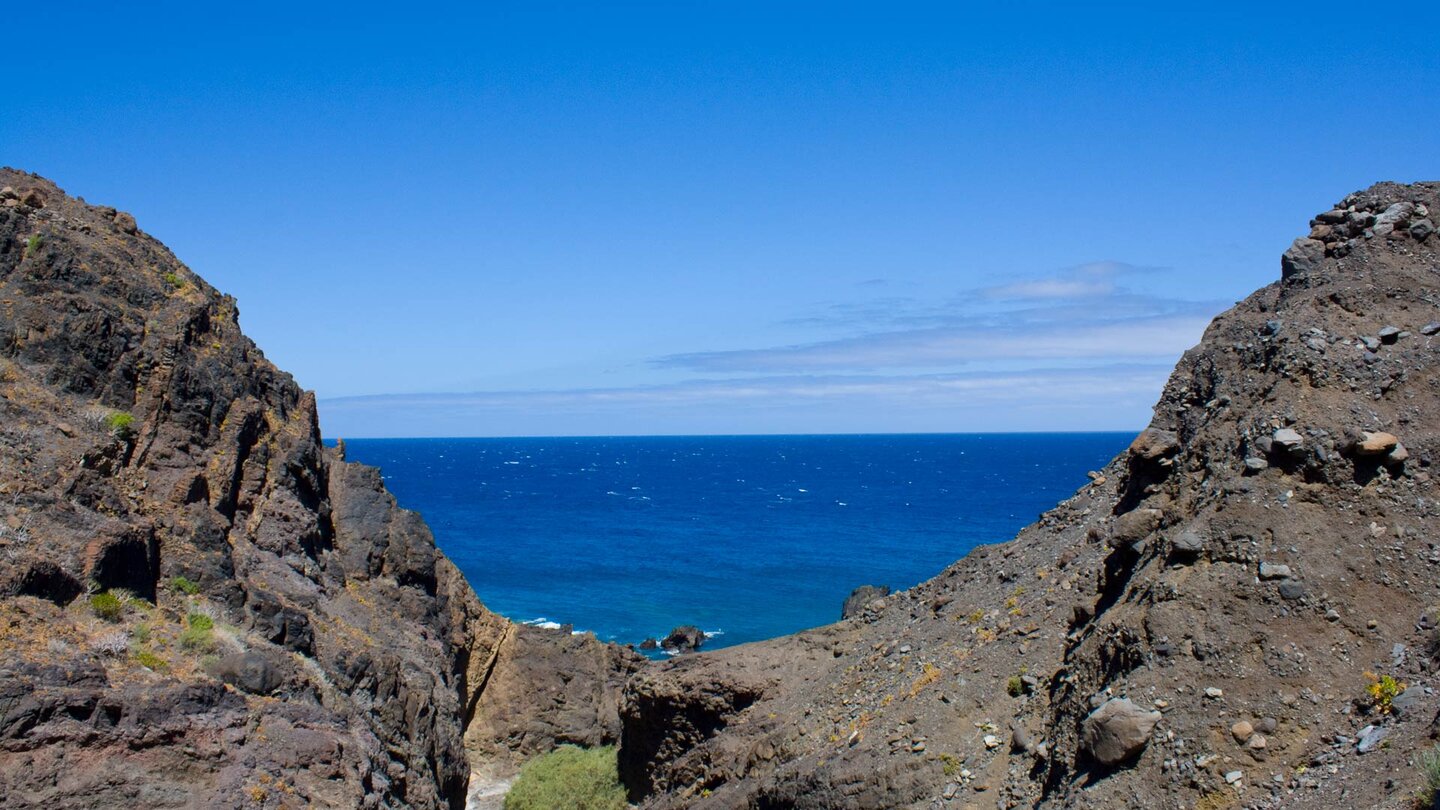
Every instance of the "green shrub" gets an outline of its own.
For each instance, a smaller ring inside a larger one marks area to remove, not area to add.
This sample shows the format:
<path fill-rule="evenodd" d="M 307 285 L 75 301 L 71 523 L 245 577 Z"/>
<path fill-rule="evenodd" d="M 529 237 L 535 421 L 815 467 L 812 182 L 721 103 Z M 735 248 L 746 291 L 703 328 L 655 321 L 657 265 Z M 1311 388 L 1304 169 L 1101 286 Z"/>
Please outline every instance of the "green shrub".
<path fill-rule="evenodd" d="M 213 645 L 213 633 L 214 623 L 213 619 L 203 613 L 193 612 L 186 617 L 186 627 L 180 635 L 179 640 L 182 647 L 188 650 L 209 650 Z"/>
<path fill-rule="evenodd" d="M 164 281 L 172 287 L 176 289 L 182 288 L 185 284 L 185 280 L 175 273 L 171 272 L 166 272 L 163 277 Z"/>
<path fill-rule="evenodd" d="M 117 438 L 127 440 L 134 435 L 134 416 L 127 412 L 114 412 L 106 417 L 105 422 L 111 433 Z"/>
<path fill-rule="evenodd" d="M 1012 675 L 1007 679 L 1006 690 L 1007 694 L 1013 697 L 1018 697 L 1024 694 L 1025 690 L 1023 681 L 1021 675 Z"/>
<path fill-rule="evenodd" d="M 93 595 L 90 599 L 90 605 L 96 616 L 107 621 L 116 622 L 122 618 L 125 612 L 125 603 L 115 594 L 107 590 Z"/>
<path fill-rule="evenodd" d="M 504 801 L 504 810 L 554 810 L 561 807 L 570 810 L 624 810 L 626 803 L 625 792 L 618 779 L 616 752 L 613 747 L 586 749 L 566 745 L 532 760 L 525 765 Z"/>
<path fill-rule="evenodd" d="M 168 663 L 163 659 L 151 652 L 146 650 L 138 650 L 134 653 L 135 661 L 142 666 L 153 671 L 158 672 L 168 668 Z"/>
<path fill-rule="evenodd" d="M 183 576 L 177 576 L 170 579 L 170 584 L 173 589 L 187 595 L 194 595 L 198 593 L 200 589 L 198 584 Z"/>
<path fill-rule="evenodd" d="M 1420 802 L 1423 807 L 1434 807 L 1440 804 L 1440 746 L 1436 746 L 1418 754 L 1417 763 L 1421 771 L 1424 781 L 1420 796 Z"/>
<path fill-rule="evenodd" d="M 35 252 L 44 245 L 44 239 L 43 235 L 38 233 L 29 237 L 26 241 L 26 248 L 25 250 L 26 256 Z"/>

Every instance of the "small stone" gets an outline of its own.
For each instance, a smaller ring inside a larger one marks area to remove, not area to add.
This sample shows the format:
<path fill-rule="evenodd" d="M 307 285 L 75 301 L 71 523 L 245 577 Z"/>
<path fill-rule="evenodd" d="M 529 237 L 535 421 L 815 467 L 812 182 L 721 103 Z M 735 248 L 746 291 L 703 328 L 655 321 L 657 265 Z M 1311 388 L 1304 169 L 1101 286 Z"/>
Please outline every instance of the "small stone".
<path fill-rule="evenodd" d="M 1000 746 L 1002 741 L 996 735 L 985 735 L 983 738 L 983 742 L 986 748 L 992 750 Z"/>
<path fill-rule="evenodd" d="M 898 652 L 902 654 L 907 654 L 912 651 L 912 647 L 908 644 L 904 644 L 899 647 Z"/>
<path fill-rule="evenodd" d="M 1397 342 L 1402 331 L 1401 329 L 1392 325 L 1387 325 L 1379 330 L 1377 334 L 1381 342 L 1385 344 L 1392 344 Z"/>
<path fill-rule="evenodd" d="M 1228 784 L 1235 784 L 1243 779 L 1243 771 L 1236 770 L 1225 773 L 1224 778 Z"/>
<path fill-rule="evenodd" d="M 1378 627 L 1378 621 L 1374 619 L 1371 619 L 1366 622 L 1367 629 L 1373 630 Z"/>
<path fill-rule="evenodd" d="M 1281 597 L 1288 601 L 1296 601 L 1302 599 L 1306 594 L 1306 587 L 1302 582 L 1292 579 L 1287 579 L 1280 582 L 1278 588 L 1278 592 Z"/>
<path fill-rule="evenodd" d="M 961 787 L 956 783 L 948 783 L 944 789 L 942 795 L 945 800 L 952 800 L 958 793 Z"/>
<path fill-rule="evenodd" d="M 11 186 L 5 186 L 0 189 L 0 200 L 18 199 L 20 194 Z"/>
<path fill-rule="evenodd" d="M 1262 750 L 1266 748 L 1268 743 L 1265 737 L 1259 734 L 1254 734 L 1249 740 L 1246 747 L 1251 750 Z"/>
<path fill-rule="evenodd" d="M 917 740 L 911 744 L 911 751 L 917 753 L 924 752 L 927 746 L 926 742 L 922 740 Z"/>
<path fill-rule="evenodd" d="M 1433 223 L 1429 218 L 1418 220 L 1412 223 L 1408 229 L 1411 236 L 1418 241 L 1422 241 L 1435 232 L 1435 227 Z"/>
<path fill-rule="evenodd" d="M 1304 442 L 1303 438 L 1296 430 L 1289 428 L 1283 428 L 1275 431 L 1272 437 L 1274 445 L 1287 451 L 1293 451 L 1302 447 Z"/>
<path fill-rule="evenodd" d="M 1259 563 L 1258 576 L 1262 580 L 1288 579 L 1293 577 L 1292 572 L 1289 566 L 1284 564 L 1279 564 L 1264 562 Z"/>
<path fill-rule="evenodd" d="M 1325 611 L 1324 617 L 1327 621 L 1334 622 L 1339 621 L 1341 617 L 1338 611 L 1332 608 Z"/>
<path fill-rule="evenodd" d="M 1371 352 L 1376 352 L 1380 348 L 1381 344 L 1377 338 L 1368 336 L 1363 336 L 1357 339 L 1365 349 Z"/>
<path fill-rule="evenodd" d="M 1204 693 L 1209 699 L 1218 699 L 1222 697 L 1224 693 L 1222 689 L 1215 687 L 1206 687 Z"/>
<path fill-rule="evenodd" d="M 1426 695 L 1424 687 L 1416 686 L 1411 686 L 1392 699 L 1391 708 L 1399 716 L 1403 717 L 1417 713 Z"/>
<path fill-rule="evenodd" d="M 1252 472 L 1259 472 L 1268 468 L 1269 464 L 1267 460 L 1262 457 L 1251 456 L 1244 459 L 1244 465 L 1247 471 Z"/>
<path fill-rule="evenodd" d="M 1273 734 L 1279 725 L 1274 717 L 1267 717 L 1260 720 L 1256 725 L 1256 730 L 1262 733 L 1269 734 Z"/>
<path fill-rule="evenodd" d="M 1440 333 L 1440 322 L 1429 322 L 1420 329 L 1421 335 L 1430 336 Z"/>
<path fill-rule="evenodd" d="M 1360 754 L 1366 754 L 1376 749 L 1389 734 L 1389 729 L 1370 725 L 1362 729 L 1357 736 L 1356 751 Z"/>
<path fill-rule="evenodd" d="M 19 198 L 22 205 L 33 209 L 41 209 L 45 207 L 45 201 L 43 196 L 35 189 L 30 189 Z"/>
<path fill-rule="evenodd" d="M 1398 438 L 1393 434 L 1386 432 L 1366 432 L 1361 433 L 1360 439 L 1353 443 L 1353 450 L 1360 455 L 1381 455 L 1389 453 L 1399 444 Z"/>
<path fill-rule="evenodd" d="M 1247 721 L 1241 720 L 1232 725 L 1230 731 L 1234 739 L 1239 743 L 1244 743 L 1250 739 L 1254 734 L 1254 729 L 1251 723 Z"/>
<path fill-rule="evenodd" d="M 1279 333 L 1283 326 L 1283 322 L 1279 320 L 1269 320 L 1260 328 L 1260 334 L 1264 336 L 1272 336 Z"/>
<path fill-rule="evenodd" d="M 135 234 L 138 230 L 138 226 L 135 219 L 131 214 L 124 212 L 117 212 L 112 220 L 115 227 L 123 233 L 130 234 Z"/>
<path fill-rule="evenodd" d="M 1410 454 L 1403 444 L 1397 442 L 1396 446 L 1385 456 L 1386 464 L 1398 464 L 1403 462 L 1408 459 Z"/>
<path fill-rule="evenodd" d="M 1182 532 L 1172 540 L 1171 547 L 1174 554 L 1182 556 L 1193 556 L 1199 554 L 1204 549 L 1204 540 L 1197 531 L 1187 530 Z"/>

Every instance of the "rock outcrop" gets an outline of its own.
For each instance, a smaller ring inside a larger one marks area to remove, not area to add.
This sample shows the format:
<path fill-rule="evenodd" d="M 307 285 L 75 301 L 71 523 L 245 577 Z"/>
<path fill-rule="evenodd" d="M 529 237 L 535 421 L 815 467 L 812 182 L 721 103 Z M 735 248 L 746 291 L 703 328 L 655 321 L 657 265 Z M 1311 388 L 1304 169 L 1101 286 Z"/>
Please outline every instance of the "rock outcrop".
<path fill-rule="evenodd" d="M 591 639 L 518 628 L 485 609 L 435 543 L 420 516 L 397 507 L 376 470 L 344 461 L 344 449 L 322 446 L 313 396 L 268 362 L 240 331 L 235 301 L 210 287 L 121 211 L 85 205 L 39 177 L 0 169 L 0 642 L 0 794 L 6 807 L 463 807 L 473 758 L 495 766 L 566 741 L 598 743 L 619 739 L 618 695 L 640 658 Z"/>
<path fill-rule="evenodd" d="M 1344 198 L 1281 258 L 1281 278 L 1219 317 L 1176 367 L 1144 432 L 1085 487 L 1004 545 L 979 548 L 927 583 L 876 601 L 839 623 L 781 639 L 695 655 L 632 678 L 622 705 L 622 775 L 634 799 L 646 808 L 1174 807 L 1408 807 L 1423 778 L 1411 762 L 1433 744 L 1440 567 L 1440 494 L 1431 469 L 1440 449 L 1440 249 L 1430 214 L 1440 206 L 1440 184 L 1383 184 Z"/>

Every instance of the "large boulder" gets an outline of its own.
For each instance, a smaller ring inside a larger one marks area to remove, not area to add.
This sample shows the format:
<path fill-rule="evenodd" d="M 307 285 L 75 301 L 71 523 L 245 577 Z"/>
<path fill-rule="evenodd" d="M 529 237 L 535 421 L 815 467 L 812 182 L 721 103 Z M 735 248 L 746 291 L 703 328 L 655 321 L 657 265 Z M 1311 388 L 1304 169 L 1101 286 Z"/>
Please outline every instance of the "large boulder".
<path fill-rule="evenodd" d="M 1160 712 L 1141 709 L 1125 697 L 1107 701 L 1083 720 L 1082 744 L 1087 754 L 1099 763 L 1108 766 L 1114 766 L 1136 757 L 1148 744 L 1151 732 L 1162 716 Z"/>

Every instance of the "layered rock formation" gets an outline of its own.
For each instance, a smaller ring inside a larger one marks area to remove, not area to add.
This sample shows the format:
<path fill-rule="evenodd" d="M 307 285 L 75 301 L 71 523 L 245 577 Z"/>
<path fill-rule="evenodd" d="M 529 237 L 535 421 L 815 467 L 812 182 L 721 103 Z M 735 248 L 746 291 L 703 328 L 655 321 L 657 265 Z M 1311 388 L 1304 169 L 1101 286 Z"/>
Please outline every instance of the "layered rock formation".
<path fill-rule="evenodd" d="M 416 514 L 398 508 L 375 470 L 345 461 L 343 447 L 328 450 L 320 441 L 314 398 L 273 366 L 239 330 L 235 300 L 212 289 L 121 211 L 84 205 L 41 178 L 0 169 L 0 535 L 0 791 L 5 807 L 463 807 L 472 760 L 495 769 L 561 742 L 602 743 L 618 737 L 618 689 L 640 658 L 589 639 L 517 627 L 484 609 Z"/>
<path fill-rule="evenodd" d="M 1088 485 L 1005 545 L 981 548 L 920 587 L 846 607 L 846 621 L 786 638 L 694 656 L 636 675 L 625 688 L 620 768 L 632 798 L 644 807 L 861 809 L 953 807 L 1408 807 L 1422 784 L 1415 755 L 1432 745 L 1440 572 L 1439 493 L 1430 468 L 1440 450 L 1440 249 L 1431 217 L 1440 207 L 1440 184 L 1376 185 L 1323 213 L 1283 257 L 1282 278 L 1221 315 L 1178 364 L 1144 433 Z"/>

